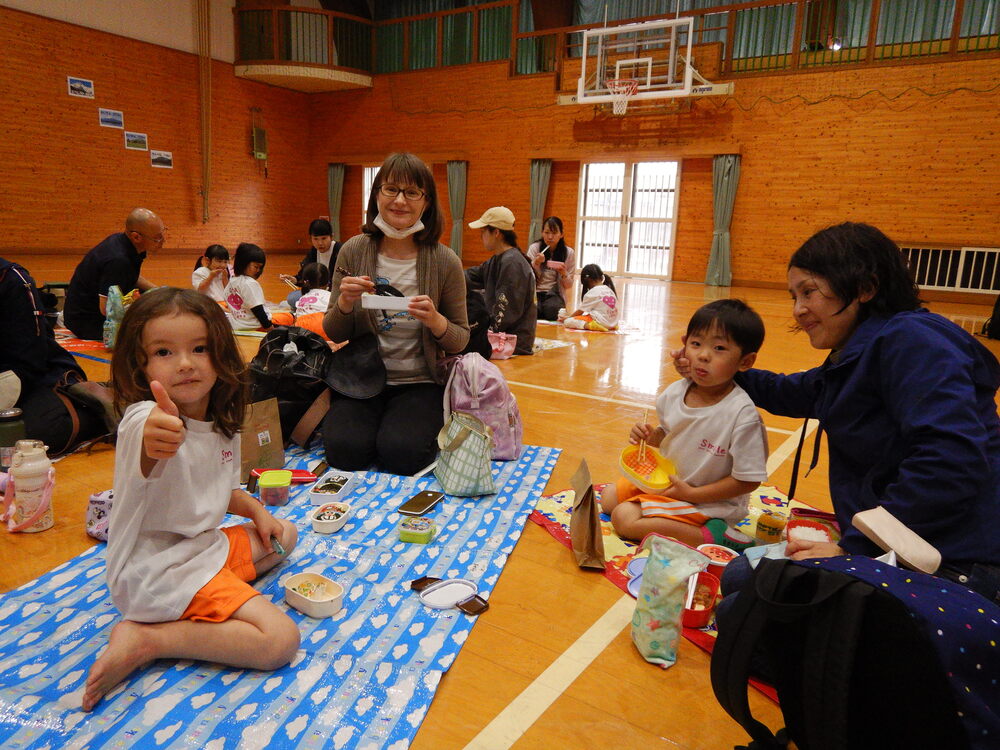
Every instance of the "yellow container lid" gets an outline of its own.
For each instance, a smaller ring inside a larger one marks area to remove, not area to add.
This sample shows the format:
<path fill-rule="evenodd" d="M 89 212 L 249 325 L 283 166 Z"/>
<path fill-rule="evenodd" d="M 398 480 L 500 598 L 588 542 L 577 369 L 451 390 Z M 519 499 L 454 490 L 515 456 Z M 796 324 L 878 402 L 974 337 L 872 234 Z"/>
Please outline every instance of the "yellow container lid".
<path fill-rule="evenodd" d="M 262 488 L 273 488 L 290 486 L 292 476 L 292 472 L 288 470 L 269 470 L 261 473 L 258 483 L 258 486 Z"/>

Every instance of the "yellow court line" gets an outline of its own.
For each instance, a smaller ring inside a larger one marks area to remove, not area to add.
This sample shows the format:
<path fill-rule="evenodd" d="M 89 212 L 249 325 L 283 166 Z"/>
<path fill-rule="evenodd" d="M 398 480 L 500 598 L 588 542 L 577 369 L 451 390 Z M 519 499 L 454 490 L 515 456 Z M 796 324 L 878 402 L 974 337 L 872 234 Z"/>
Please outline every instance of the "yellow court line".
<path fill-rule="evenodd" d="M 630 625 L 635 607 L 635 601 L 629 596 L 624 596 L 614 604 L 540 675 L 466 745 L 466 750 L 503 750 L 512 746 L 591 663 L 618 635 L 624 628 Z"/>

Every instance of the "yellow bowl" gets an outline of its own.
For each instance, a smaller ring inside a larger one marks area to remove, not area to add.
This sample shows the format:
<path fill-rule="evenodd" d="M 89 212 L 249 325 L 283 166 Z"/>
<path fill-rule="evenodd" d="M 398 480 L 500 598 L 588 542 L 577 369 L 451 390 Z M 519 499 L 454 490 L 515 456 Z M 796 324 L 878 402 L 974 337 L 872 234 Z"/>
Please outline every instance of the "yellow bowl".
<path fill-rule="evenodd" d="M 620 467 L 625 477 L 641 489 L 647 492 L 660 492 L 671 485 L 670 476 L 676 474 L 676 467 L 670 459 L 664 457 L 653 447 L 646 445 L 645 450 L 645 459 L 651 470 L 647 473 L 642 473 L 629 464 L 635 462 L 641 446 L 635 445 L 629 445 L 620 453 Z"/>

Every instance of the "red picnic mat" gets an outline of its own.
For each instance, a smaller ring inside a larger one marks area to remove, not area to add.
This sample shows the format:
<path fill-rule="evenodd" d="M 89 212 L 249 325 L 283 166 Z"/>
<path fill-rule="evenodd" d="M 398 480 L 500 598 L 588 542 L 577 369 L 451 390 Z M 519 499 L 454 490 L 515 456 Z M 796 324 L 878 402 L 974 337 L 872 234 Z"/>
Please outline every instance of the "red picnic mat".
<path fill-rule="evenodd" d="M 529 519 L 546 529 L 553 537 L 568 548 L 572 548 L 569 530 L 569 517 L 572 509 L 575 493 L 570 489 L 541 497 Z M 626 593 L 629 580 L 628 565 L 635 556 L 638 544 L 621 538 L 616 534 L 607 515 L 601 513 L 601 522 L 605 555 L 605 576 Z M 764 509 L 788 515 L 792 507 L 812 508 L 806 504 L 795 500 L 789 501 L 786 495 L 773 486 L 761 485 L 751 494 L 749 515 L 736 528 L 753 537 L 757 518 Z M 682 628 L 682 636 L 708 653 L 712 653 L 717 635 L 714 616 L 708 627 L 701 629 Z M 772 686 L 751 679 L 751 684 L 777 703 L 777 696 Z M 594 485 L 598 501 L 604 485 Z"/>

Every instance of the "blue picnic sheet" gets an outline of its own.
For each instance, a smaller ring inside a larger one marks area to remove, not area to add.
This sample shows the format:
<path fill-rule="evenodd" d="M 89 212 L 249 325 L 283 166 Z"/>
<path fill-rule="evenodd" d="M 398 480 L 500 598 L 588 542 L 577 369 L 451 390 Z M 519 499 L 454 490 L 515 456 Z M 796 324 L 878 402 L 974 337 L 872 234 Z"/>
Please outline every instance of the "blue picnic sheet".
<path fill-rule="evenodd" d="M 87 715 L 79 709 L 81 691 L 89 669 L 119 618 L 106 588 L 104 545 L 91 549 L 32 582 L 0 596 L 0 748 L 105 748 L 125 746 L 168 748 L 406 748 L 412 740 L 431 703 L 437 685 L 458 654 L 477 619 L 455 609 L 435 610 L 422 605 L 408 583 L 424 575 L 475 580 L 483 597 L 488 598 L 558 458 L 559 449 L 526 446 L 517 461 L 492 463 L 498 493 L 478 498 L 446 498 L 429 514 L 438 524 L 438 536 L 428 545 L 399 542 L 397 507 L 412 494 L 425 489 L 441 490 L 433 476 L 414 478 L 361 471 L 357 486 L 345 500 L 355 508 L 343 529 L 331 535 L 315 534 L 308 523 L 310 485 L 293 485 L 289 504 L 271 510 L 299 526 L 299 542 L 287 560 L 254 583 L 264 595 L 284 608 L 300 627 L 301 647 L 292 664 L 273 672 L 239 670 L 202 662 L 161 660 L 133 674 Z M 312 619 L 284 605 L 283 580 L 304 570 L 322 573 L 345 587 L 342 611 L 330 618 Z M 308 468 L 320 459 L 319 451 L 288 450 L 286 468 Z"/>

